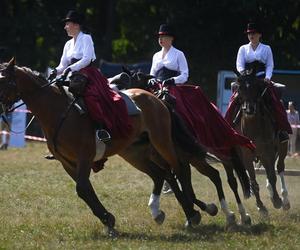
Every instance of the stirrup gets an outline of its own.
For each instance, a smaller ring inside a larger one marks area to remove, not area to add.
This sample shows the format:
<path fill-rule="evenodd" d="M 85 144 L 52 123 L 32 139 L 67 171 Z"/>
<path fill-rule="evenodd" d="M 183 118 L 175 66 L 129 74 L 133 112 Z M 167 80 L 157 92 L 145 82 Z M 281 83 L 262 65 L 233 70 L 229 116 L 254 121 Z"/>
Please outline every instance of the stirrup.
<path fill-rule="evenodd" d="M 108 131 L 104 129 L 99 129 L 101 130 L 97 130 L 96 133 L 97 139 L 101 140 L 103 142 L 107 142 L 111 140 L 111 136 Z"/>

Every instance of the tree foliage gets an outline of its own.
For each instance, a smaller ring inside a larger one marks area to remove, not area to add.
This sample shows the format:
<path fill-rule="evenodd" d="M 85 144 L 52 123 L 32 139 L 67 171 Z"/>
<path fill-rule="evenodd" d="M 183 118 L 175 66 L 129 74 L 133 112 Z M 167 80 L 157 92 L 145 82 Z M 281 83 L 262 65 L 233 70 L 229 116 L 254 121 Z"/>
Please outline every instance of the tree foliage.
<path fill-rule="evenodd" d="M 54 0 L 49 1 L 43 0 L 1 0 L 0 5 L 0 56 L 5 59 L 13 55 L 17 57 L 18 63 L 43 71 L 48 65 L 55 66 L 59 61 L 64 43 L 68 38 L 64 30 L 61 20 L 69 9 L 78 9 L 86 15 L 86 21 L 93 36 L 98 59 L 112 60 L 121 63 L 131 63 L 139 61 L 151 61 L 153 53 L 160 49 L 158 45 L 156 34 L 160 23 L 170 22 L 175 28 L 176 34 L 175 46 L 185 52 L 190 68 L 190 81 L 200 85 L 211 94 L 215 92 L 217 71 L 224 69 L 232 70 L 235 66 L 236 53 L 240 45 L 248 42 L 244 32 L 247 21 L 251 18 L 259 19 L 263 26 L 263 41 L 272 47 L 276 68 L 287 69 L 299 69 L 300 0 L 288 0 L 284 1 L 280 0 L 185 0 L 164 1 L 156 0 L 80 0 L 76 1 L 66 0 L 62 1 Z"/>

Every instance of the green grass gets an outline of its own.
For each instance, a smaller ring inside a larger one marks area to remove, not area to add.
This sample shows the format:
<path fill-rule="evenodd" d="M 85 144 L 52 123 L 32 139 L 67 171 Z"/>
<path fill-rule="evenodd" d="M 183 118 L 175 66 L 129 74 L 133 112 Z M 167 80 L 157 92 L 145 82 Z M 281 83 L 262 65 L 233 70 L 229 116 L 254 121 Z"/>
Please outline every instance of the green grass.
<path fill-rule="evenodd" d="M 110 158 L 104 170 L 96 174 L 91 174 L 91 180 L 99 197 L 108 210 L 116 216 L 116 229 L 121 233 L 117 239 L 111 239 L 106 236 L 103 226 L 87 207 L 82 200 L 77 197 L 74 183 L 64 171 L 59 162 L 44 160 L 43 156 L 47 152 L 46 145 L 42 143 L 28 143 L 24 149 L 12 149 L 0 152 L 1 165 L 0 170 L 0 249 L 219 249 L 300 249 L 300 186 L 299 177 L 287 177 L 286 181 L 289 189 L 291 208 L 288 212 L 272 208 L 265 186 L 265 176 L 258 176 L 262 198 L 269 210 L 270 215 L 268 220 L 262 220 L 256 210 L 254 197 L 244 202 L 247 210 L 251 215 L 253 224 L 249 227 L 240 227 L 234 232 L 229 232 L 224 229 L 225 220 L 221 211 L 216 217 L 211 217 L 203 212 L 201 224 L 191 231 L 184 230 L 185 216 L 175 200 L 173 195 L 163 196 L 161 200 L 161 207 L 167 215 L 165 223 L 161 226 L 156 225 L 152 219 L 147 204 L 152 188 L 152 180 L 132 167 L 117 156 Z M 215 189 L 208 179 L 193 171 L 193 182 L 196 193 L 199 198 L 207 202 L 214 202 L 219 206 Z M 223 184 L 229 205 L 233 211 L 237 212 L 233 195 L 229 188 L 222 170 Z M 286 159 L 287 167 L 300 170 L 300 160 Z"/>

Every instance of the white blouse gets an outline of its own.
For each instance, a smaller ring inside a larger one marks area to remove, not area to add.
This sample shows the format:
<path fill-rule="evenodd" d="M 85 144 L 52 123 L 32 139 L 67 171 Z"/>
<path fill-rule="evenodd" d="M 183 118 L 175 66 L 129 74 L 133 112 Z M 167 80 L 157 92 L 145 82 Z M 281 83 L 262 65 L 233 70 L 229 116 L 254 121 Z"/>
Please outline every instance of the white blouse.
<path fill-rule="evenodd" d="M 150 75 L 156 76 L 157 75 L 157 71 L 163 67 L 179 72 L 179 76 L 173 77 L 175 81 L 176 84 L 182 84 L 186 82 L 188 80 L 189 72 L 187 61 L 183 52 L 171 46 L 171 47 L 167 53 L 164 58 L 162 58 L 163 50 L 163 49 L 153 55 L 152 64 Z"/>
<path fill-rule="evenodd" d="M 92 37 L 88 34 L 86 34 L 82 32 L 80 32 L 77 37 L 76 40 L 73 38 L 66 42 L 60 62 L 59 66 L 56 69 L 58 74 L 61 74 L 66 68 L 70 68 L 72 72 L 73 71 L 78 71 L 83 68 L 87 66 L 93 61 L 96 59 Z M 71 60 L 73 58 L 78 59 L 80 60 L 70 66 Z"/>
<path fill-rule="evenodd" d="M 254 51 L 250 43 L 247 44 L 243 45 L 239 48 L 236 61 L 236 67 L 238 72 L 242 72 L 245 68 L 246 63 L 250 63 L 257 60 L 265 64 L 266 68 L 265 72 L 266 78 L 271 79 L 273 71 L 274 65 L 272 51 L 270 47 L 270 46 L 260 43 L 259 44 L 255 50 Z"/>

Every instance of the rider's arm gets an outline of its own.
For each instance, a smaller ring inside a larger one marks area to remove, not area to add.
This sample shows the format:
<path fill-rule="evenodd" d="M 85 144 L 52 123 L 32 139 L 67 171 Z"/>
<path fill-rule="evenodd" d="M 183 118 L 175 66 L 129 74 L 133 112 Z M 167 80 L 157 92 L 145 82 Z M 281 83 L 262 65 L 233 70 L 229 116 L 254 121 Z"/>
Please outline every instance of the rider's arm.
<path fill-rule="evenodd" d="M 173 77 L 176 84 L 183 84 L 188 81 L 189 71 L 187 61 L 185 56 L 183 52 L 179 51 L 181 52 L 178 52 L 178 56 L 177 57 L 179 69 L 180 75 Z"/>
<path fill-rule="evenodd" d="M 236 68 L 238 72 L 241 72 L 245 70 L 246 61 L 245 56 L 245 50 L 243 46 L 241 46 L 238 51 L 237 55 L 236 64 Z"/>
<path fill-rule="evenodd" d="M 266 76 L 265 78 L 270 80 L 272 77 L 272 76 L 274 65 L 272 50 L 271 50 L 270 46 L 267 46 L 267 52 L 266 69 L 266 73 L 265 71 Z"/>

